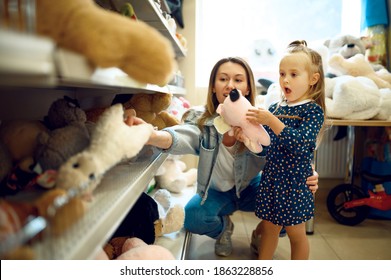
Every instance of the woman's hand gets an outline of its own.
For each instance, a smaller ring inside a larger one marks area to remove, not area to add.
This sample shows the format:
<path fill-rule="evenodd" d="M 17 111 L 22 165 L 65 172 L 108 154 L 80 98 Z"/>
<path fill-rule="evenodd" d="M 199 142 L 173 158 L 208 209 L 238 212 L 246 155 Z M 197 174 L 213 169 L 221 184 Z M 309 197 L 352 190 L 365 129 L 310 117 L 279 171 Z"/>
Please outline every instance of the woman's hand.
<path fill-rule="evenodd" d="M 130 126 L 144 124 L 146 124 L 146 122 L 140 118 L 136 117 L 135 115 L 129 114 L 128 115 L 125 111 L 125 117 L 124 115 L 125 120 L 124 120 L 127 125 Z"/>
<path fill-rule="evenodd" d="M 246 136 L 245 136 L 241 127 L 233 127 L 233 130 L 234 136 L 237 141 L 244 142 L 246 138 Z"/>

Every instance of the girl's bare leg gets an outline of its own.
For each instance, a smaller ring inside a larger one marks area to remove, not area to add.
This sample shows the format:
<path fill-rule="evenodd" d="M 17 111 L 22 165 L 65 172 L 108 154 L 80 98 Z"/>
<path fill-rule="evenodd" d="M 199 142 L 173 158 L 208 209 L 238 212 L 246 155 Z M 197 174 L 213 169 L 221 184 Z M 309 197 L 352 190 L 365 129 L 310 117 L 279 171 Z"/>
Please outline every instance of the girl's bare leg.
<path fill-rule="evenodd" d="M 287 226 L 286 229 L 288 236 L 290 240 L 291 250 L 291 259 L 294 260 L 308 260 L 309 258 L 309 242 L 306 233 L 305 227 L 305 223 L 302 223 L 297 225 L 291 226 Z"/>
<path fill-rule="evenodd" d="M 260 236 L 259 252 L 258 259 L 263 260 L 272 260 L 273 256 L 278 244 L 279 237 L 279 233 L 282 227 L 265 220 L 262 220 L 258 226 L 256 231 L 260 231 L 259 233 L 261 237 Z"/>

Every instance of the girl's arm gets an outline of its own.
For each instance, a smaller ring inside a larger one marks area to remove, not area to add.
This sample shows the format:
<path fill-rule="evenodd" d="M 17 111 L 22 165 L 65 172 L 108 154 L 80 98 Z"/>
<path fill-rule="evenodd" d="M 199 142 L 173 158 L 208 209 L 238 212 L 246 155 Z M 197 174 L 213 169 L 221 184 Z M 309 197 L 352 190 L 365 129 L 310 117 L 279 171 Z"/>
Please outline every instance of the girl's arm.
<path fill-rule="evenodd" d="M 278 136 L 285 127 L 285 124 L 283 123 L 275 116 L 269 111 L 262 108 L 257 108 L 255 109 L 249 109 L 246 115 L 247 119 L 248 120 L 253 123 L 257 124 L 266 125 L 270 127 L 277 136 Z"/>

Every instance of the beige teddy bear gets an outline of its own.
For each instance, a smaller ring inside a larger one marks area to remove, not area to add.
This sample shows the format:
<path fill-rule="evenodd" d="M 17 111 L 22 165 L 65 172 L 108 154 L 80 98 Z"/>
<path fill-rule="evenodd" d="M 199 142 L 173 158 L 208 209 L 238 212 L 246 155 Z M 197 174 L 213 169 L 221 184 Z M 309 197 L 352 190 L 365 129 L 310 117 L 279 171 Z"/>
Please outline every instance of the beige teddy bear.
<path fill-rule="evenodd" d="M 140 20 L 136 21 L 112 11 L 106 10 L 100 7 L 92 0 L 36 0 L 36 27 L 39 34 L 52 38 L 59 46 L 84 55 L 94 66 L 103 68 L 110 67 L 117 67 L 139 82 L 165 85 L 170 81 L 176 69 L 175 53 L 170 42 L 156 30 Z"/>
<path fill-rule="evenodd" d="M 374 81 L 379 88 L 391 88 L 391 82 L 388 82 L 388 80 L 391 80 L 391 73 L 385 72 L 381 70 L 375 72 L 372 67 L 368 61 L 366 61 L 364 55 L 360 54 L 357 54 L 347 59 L 345 59 L 341 54 L 335 54 L 330 57 L 329 61 L 329 65 L 339 71 L 344 75 L 350 75 L 356 77 L 362 76 L 370 79 Z"/>
<path fill-rule="evenodd" d="M 159 219 L 154 222 L 155 228 L 155 237 L 159 237 L 169 233 L 178 232 L 183 226 L 185 213 L 183 207 L 179 204 L 172 205 L 172 200 L 171 193 L 167 190 L 163 189 L 159 189 L 152 197 L 157 202 L 159 215 Z"/>

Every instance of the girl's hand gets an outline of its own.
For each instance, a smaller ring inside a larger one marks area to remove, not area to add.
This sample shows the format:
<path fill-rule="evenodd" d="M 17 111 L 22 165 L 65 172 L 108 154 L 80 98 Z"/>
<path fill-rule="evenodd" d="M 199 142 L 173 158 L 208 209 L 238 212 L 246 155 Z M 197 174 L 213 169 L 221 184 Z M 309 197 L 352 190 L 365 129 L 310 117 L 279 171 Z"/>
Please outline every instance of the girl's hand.
<path fill-rule="evenodd" d="M 317 172 L 314 169 L 313 171 L 313 175 L 307 178 L 306 183 L 309 188 L 312 192 L 314 195 L 318 188 L 318 180 L 319 176 Z"/>
<path fill-rule="evenodd" d="M 271 117 L 273 117 L 272 113 L 262 108 L 257 108 L 255 109 L 249 109 L 246 115 L 247 120 L 254 124 L 269 125 L 271 120 Z"/>

